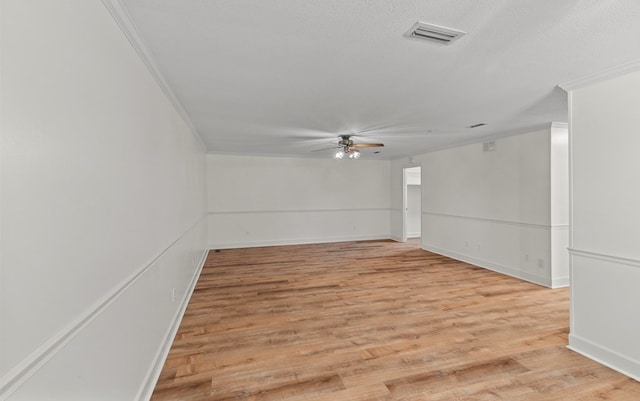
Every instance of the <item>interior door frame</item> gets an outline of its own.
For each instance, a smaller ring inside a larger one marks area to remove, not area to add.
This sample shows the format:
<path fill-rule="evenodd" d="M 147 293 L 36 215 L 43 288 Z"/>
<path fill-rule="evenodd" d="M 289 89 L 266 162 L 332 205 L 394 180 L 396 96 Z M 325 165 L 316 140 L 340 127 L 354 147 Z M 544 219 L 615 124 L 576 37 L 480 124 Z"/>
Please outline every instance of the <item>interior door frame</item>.
<path fill-rule="evenodd" d="M 408 237 L 407 234 L 407 200 L 408 196 L 407 192 L 408 186 L 407 179 L 408 169 L 416 168 L 416 167 L 420 168 L 420 172 L 421 174 L 422 167 L 420 163 L 411 163 L 403 166 L 403 171 L 402 200 L 402 231 L 401 242 L 407 242 Z M 420 202 L 420 208 L 422 208 L 422 179 L 420 187 L 421 191 Z M 422 235 L 422 221 L 421 222 L 421 237 Z M 422 220 L 422 211 L 420 214 Z"/>

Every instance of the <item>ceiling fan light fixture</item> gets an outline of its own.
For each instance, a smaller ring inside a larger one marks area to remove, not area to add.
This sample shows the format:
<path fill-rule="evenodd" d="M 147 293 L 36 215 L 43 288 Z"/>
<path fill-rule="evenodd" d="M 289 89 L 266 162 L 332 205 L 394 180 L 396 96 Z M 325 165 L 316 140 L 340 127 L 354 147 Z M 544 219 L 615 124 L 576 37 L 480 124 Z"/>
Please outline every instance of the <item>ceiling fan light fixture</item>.
<path fill-rule="evenodd" d="M 340 135 L 337 145 L 339 145 L 334 149 L 339 149 L 333 154 L 333 158 L 337 160 L 342 159 L 346 156 L 350 159 L 355 160 L 359 159 L 361 155 L 359 148 L 365 148 L 382 147 L 385 145 L 381 143 L 355 143 L 351 138 L 352 135 Z"/>

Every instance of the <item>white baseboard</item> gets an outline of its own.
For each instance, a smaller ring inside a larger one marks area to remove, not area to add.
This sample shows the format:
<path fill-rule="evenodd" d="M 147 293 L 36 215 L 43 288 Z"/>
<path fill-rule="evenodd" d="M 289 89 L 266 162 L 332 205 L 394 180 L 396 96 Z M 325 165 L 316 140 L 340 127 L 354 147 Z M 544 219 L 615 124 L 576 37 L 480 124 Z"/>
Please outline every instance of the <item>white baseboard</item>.
<path fill-rule="evenodd" d="M 583 355 L 595 361 L 611 368 L 635 380 L 640 381 L 640 361 L 634 360 L 605 347 L 601 346 L 574 334 L 569 334 L 569 344 L 567 348 Z"/>
<path fill-rule="evenodd" d="M 197 268 L 182 299 L 179 307 L 164 338 L 163 344 L 159 349 L 141 387 L 134 400 L 142 401 L 146 401 L 150 400 L 154 389 L 163 367 L 166 359 L 174 340 L 187 307 L 203 268 L 209 251 L 204 249 Z"/>
<path fill-rule="evenodd" d="M 555 289 L 558 288 L 569 287 L 570 285 L 570 279 L 567 275 L 566 277 L 561 277 L 553 278 L 552 281 L 552 285 L 551 287 Z"/>
<path fill-rule="evenodd" d="M 272 246 L 293 245 L 323 243 L 342 242 L 391 239 L 388 234 L 379 234 L 381 235 L 333 237 L 325 238 L 286 239 L 265 241 L 251 241 L 241 242 L 219 243 L 209 243 L 209 249 L 221 249 L 246 248 Z"/>
<path fill-rule="evenodd" d="M 426 246 L 422 246 L 422 249 L 445 256 L 468 263 L 500 273 L 536 284 L 550 288 L 552 288 L 552 283 L 547 278 L 530 274 L 525 272 L 519 271 L 490 261 L 484 260 L 452 251 L 440 248 L 427 244 Z"/>
<path fill-rule="evenodd" d="M 421 237 L 421 233 L 419 232 L 416 232 L 412 233 L 408 233 L 407 236 L 409 238 L 417 238 Z"/>

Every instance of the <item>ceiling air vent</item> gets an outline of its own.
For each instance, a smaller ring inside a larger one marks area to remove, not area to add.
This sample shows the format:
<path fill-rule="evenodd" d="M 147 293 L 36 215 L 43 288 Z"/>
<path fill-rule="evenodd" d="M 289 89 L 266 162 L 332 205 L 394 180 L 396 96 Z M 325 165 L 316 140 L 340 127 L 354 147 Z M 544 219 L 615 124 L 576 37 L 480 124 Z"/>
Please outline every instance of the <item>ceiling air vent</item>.
<path fill-rule="evenodd" d="M 407 37 L 425 40 L 447 46 L 467 33 L 465 32 L 454 29 L 431 24 L 424 23 L 419 21 L 411 27 L 412 28 L 403 35 Z"/>

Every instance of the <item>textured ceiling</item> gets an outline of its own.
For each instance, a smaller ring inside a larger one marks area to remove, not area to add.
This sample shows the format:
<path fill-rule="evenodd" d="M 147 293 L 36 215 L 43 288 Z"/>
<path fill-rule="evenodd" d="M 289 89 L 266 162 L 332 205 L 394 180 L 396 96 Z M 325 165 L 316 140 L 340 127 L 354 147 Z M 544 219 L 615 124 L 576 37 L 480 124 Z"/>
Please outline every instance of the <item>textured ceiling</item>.
<path fill-rule="evenodd" d="M 363 159 L 389 159 L 410 156 L 445 147 L 529 130 L 567 120 L 566 93 L 556 85 L 640 58 L 640 0 L 208 0 L 121 0 L 162 75 L 190 118 L 211 153 L 291 155 L 309 157 L 330 157 L 331 151 L 316 151 L 337 142 L 337 135 L 355 133 L 361 135 L 356 141 L 381 141 L 386 144 L 379 155 L 364 149 Z M 449 46 L 440 46 L 402 36 L 418 20 L 463 30 L 468 34 Z M 484 127 L 469 129 L 475 123 L 487 123 Z"/>

